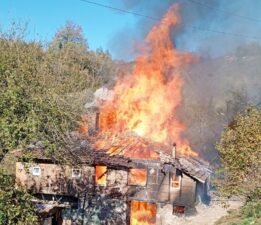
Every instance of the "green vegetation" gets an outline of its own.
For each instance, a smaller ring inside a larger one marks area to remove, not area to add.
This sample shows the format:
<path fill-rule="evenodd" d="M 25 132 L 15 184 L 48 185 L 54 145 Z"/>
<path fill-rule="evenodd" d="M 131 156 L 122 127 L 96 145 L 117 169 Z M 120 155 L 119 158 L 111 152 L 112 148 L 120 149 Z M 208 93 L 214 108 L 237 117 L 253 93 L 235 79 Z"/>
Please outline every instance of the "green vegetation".
<path fill-rule="evenodd" d="M 65 139 L 67 133 L 73 130 L 83 111 L 84 102 L 88 96 L 86 96 L 89 90 L 95 89 L 112 79 L 115 72 L 115 66 L 109 54 L 100 50 L 95 52 L 89 51 L 80 27 L 68 22 L 65 26 L 58 31 L 53 41 L 44 49 L 40 43 L 33 42 L 27 43 L 17 35 L 1 35 L 0 40 L 0 126 L 0 156 L 4 156 L 9 151 L 15 148 L 23 147 L 31 143 L 41 141 L 51 153 L 63 146 Z"/>
<path fill-rule="evenodd" d="M 32 42 L 25 41 L 22 34 L 16 30 L 22 30 L 15 27 L 7 34 L 0 35 L 0 145 L 0 161 L 5 157 L 7 153 L 14 149 L 25 149 L 32 144 L 40 143 L 49 154 L 54 154 L 58 155 L 66 144 L 69 131 L 74 131 L 83 112 L 85 104 L 91 92 L 95 89 L 112 80 L 115 73 L 115 64 L 108 53 L 101 50 L 91 51 L 88 49 L 88 45 L 82 33 L 81 28 L 71 22 L 67 22 L 57 33 L 51 43 L 45 46 L 41 43 L 32 41 Z M 1 170 L 0 177 L 0 225 L 15 224 L 37 224 L 37 214 L 31 202 L 31 196 L 21 189 L 14 186 L 14 178 Z M 1 162 L 0 170 L 4 163 Z M 25 156 L 31 155 L 25 152 Z"/>
<path fill-rule="evenodd" d="M 261 175 L 260 171 L 261 165 L 261 112 L 257 107 L 250 106 L 242 113 L 238 114 L 226 129 L 222 136 L 221 140 L 217 147 L 219 153 L 221 158 L 222 168 L 224 178 L 219 186 L 223 193 L 228 196 L 235 194 L 243 194 L 249 197 L 249 193 L 256 190 L 261 184 Z"/>
<path fill-rule="evenodd" d="M 0 153 L 0 167 L 3 166 L 3 159 L 7 153 L 14 149 L 27 149 L 29 144 L 41 143 L 49 154 L 59 154 L 66 144 L 68 134 L 75 129 L 84 110 L 84 105 L 93 91 L 102 85 L 113 83 L 117 65 L 112 59 L 109 53 L 102 50 L 92 51 L 88 49 L 88 45 L 81 28 L 71 22 L 67 22 L 56 34 L 53 40 L 48 44 L 32 41 L 25 41 L 22 27 L 15 27 L 8 33 L 0 34 Z M 217 147 L 222 162 L 217 187 L 221 196 L 244 195 L 247 199 L 245 206 L 239 211 L 234 211 L 218 224 L 261 224 L 261 186 L 261 111 L 257 107 L 249 106 L 245 111 L 237 115 L 225 130 Z M 187 113 L 192 116 L 191 121 L 195 122 L 195 126 L 200 128 L 192 132 L 202 145 L 202 138 L 208 139 L 213 144 L 213 138 L 219 135 L 221 125 L 231 120 L 235 113 L 241 110 L 248 100 L 242 91 L 236 92 L 230 91 L 233 101 L 226 101 L 226 106 L 220 106 L 222 110 L 215 109 L 211 98 L 208 103 L 205 98 L 200 97 L 201 101 L 187 101 L 188 108 Z M 0 169 L 0 225 L 17 224 L 37 224 L 38 216 L 31 202 L 31 197 L 25 190 L 15 187 L 13 176 L 7 174 Z M 244 55 L 245 49 L 238 49 L 238 55 Z M 185 95 L 193 96 L 195 89 L 188 88 L 193 92 Z M 211 139 L 207 134 L 210 130 L 214 134 Z M 216 124 L 212 121 L 217 115 Z M 200 133 L 200 138 L 194 133 Z M 253 46 L 249 51 L 257 48 Z M 205 128 L 208 132 L 202 132 Z M 210 148 L 205 148 L 207 152 Z"/>
<path fill-rule="evenodd" d="M 253 224 L 260 224 L 261 220 L 261 140 L 261 112 L 259 108 L 249 105 L 243 113 L 238 114 L 232 122 L 226 129 L 222 136 L 220 143 L 217 146 L 221 159 L 222 164 L 221 175 L 220 179 L 217 183 L 218 189 L 223 196 L 242 195 L 246 197 L 246 204 L 238 211 L 233 211 L 229 216 L 222 219 L 216 224 L 238 224 L 242 225 Z"/>
<path fill-rule="evenodd" d="M 0 225 L 15 225 L 13 224 L 21 225 L 30 225 L 37 224 L 39 217 L 38 219 L 37 213 L 35 207 L 31 201 L 31 196 L 24 191 L 23 189 L 19 188 L 14 188 L 14 177 L 9 175 L 5 175 L 1 170 L 0 173 Z"/>

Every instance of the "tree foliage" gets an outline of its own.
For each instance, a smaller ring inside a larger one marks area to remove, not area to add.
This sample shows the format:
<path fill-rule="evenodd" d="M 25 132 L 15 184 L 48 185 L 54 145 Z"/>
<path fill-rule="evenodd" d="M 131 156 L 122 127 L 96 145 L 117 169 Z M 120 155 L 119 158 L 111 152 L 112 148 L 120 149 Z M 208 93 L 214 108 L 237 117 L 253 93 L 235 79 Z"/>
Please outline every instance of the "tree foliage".
<path fill-rule="evenodd" d="M 240 194 L 245 194 L 247 197 L 252 192 L 260 188 L 261 184 L 261 112 L 259 108 L 252 106 L 248 106 L 245 111 L 237 115 L 225 130 L 219 144 L 216 146 L 220 155 L 222 164 L 222 171 L 223 179 L 219 184 L 219 188 L 225 195 Z"/>
<path fill-rule="evenodd" d="M 52 42 L 44 47 L 42 43 L 33 41 L 29 42 L 24 40 L 24 35 L 19 33 L 19 30 L 24 31 L 24 29 L 17 29 L 17 26 L 11 29 L 11 33 L 4 33 L 0 34 L 0 144 L 0 162 L 6 153 L 16 148 L 27 149 L 28 146 L 36 146 L 40 144 L 50 154 L 56 154 L 61 161 L 67 142 L 67 134 L 75 129 L 84 110 L 84 106 L 88 98 L 87 94 L 111 80 L 115 73 L 115 64 L 110 55 L 102 50 L 92 51 L 88 49 L 87 43 L 79 26 L 69 22 L 57 32 Z M 15 188 L 14 178 L 0 171 L 0 224 L 8 225 L 15 224 L 27 225 L 36 224 L 37 220 L 37 215 L 31 201 L 31 196 L 24 190 L 20 188 Z M 24 157 L 31 156 L 28 151 Z"/>
<path fill-rule="evenodd" d="M 38 224 L 38 215 L 34 206 L 31 200 L 31 196 L 24 191 L 23 189 L 14 187 L 14 177 L 12 176 L 3 174 L 0 170 L 0 225 L 15 225 L 13 224 L 22 225 L 29 225 Z"/>
<path fill-rule="evenodd" d="M 10 40 L 2 39 L 0 42 L 0 49 L 2 53 L 0 57 L 0 128 L 0 145 L 1 153 L 3 154 L 14 148 L 27 145 L 33 142 L 42 141 L 49 150 L 56 148 L 62 142 L 61 134 L 74 125 L 70 120 L 69 110 L 65 111 L 61 109 L 61 106 L 56 103 L 54 96 L 55 92 L 49 92 L 48 82 L 46 82 L 48 72 L 42 64 L 44 63 L 44 54 L 38 43 L 32 43 L 28 44 L 19 40 Z"/>
<path fill-rule="evenodd" d="M 80 117 L 83 112 L 88 93 L 106 83 L 115 73 L 115 64 L 108 53 L 101 51 L 89 51 L 84 37 L 80 27 L 68 21 L 65 26 L 58 31 L 53 40 L 45 49 L 40 42 L 27 42 L 23 40 L 22 35 L 13 35 L 2 34 L 0 40 L 0 128 L 0 155 L 3 155 L 11 149 L 22 147 L 41 141 L 48 151 L 51 153 L 64 146 L 67 133 L 74 129 Z"/>
<path fill-rule="evenodd" d="M 87 42 L 83 34 L 82 28 L 71 21 L 67 21 L 64 26 L 57 31 L 51 45 L 51 47 L 58 51 L 63 49 L 70 45 L 80 46 L 86 49 L 87 47 Z"/>

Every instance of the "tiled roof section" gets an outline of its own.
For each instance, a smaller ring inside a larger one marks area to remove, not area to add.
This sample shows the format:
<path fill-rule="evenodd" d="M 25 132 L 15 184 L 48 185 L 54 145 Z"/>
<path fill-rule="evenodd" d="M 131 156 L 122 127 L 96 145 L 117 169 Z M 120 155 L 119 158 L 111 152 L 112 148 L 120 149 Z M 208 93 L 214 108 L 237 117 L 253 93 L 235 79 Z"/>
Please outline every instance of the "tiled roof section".
<path fill-rule="evenodd" d="M 179 158 L 175 160 L 175 166 L 176 166 L 185 173 L 186 173 L 192 177 L 203 183 L 205 183 L 209 178 L 212 173 L 212 172 L 206 162 L 203 162 L 202 160 L 194 158 L 183 157 L 179 157 Z"/>
<path fill-rule="evenodd" d="M 16 150 L 12 151 L 13 155 L 23 161 L 23 156 L 25 152 L 31 154 L 33 161 L 45 161 L 53 163 L 77 164 L 99 165 L 104 165 L 112 167 L 123 168 L 129 168 L 133 166 L 129 159 L 120 155 L 116 155 L 112 157 L 102 150 L 98 151 L 94 151 L 91 147 L 89 141 L 81 138 L 77 138 L 79 139 L 74 139 L 72 143 L 67 148 L 62 150 L 58 150 L 52 155 L 48 155 L 44 149 L 34 148 L 29 149 L 25 151 L 21 150 Z"/>
<path fill-rule="evenodd" d="M 155 160 L 159 160 L 163 163 L 168 162 L 172 163 L 178 168 L 195 179 L 203 183 L 207 180 L 212 172 L 211 171 L 208 164 L 199 158 L 185 157 L 181 156 L 175 159 L 172 156 L 172 146 L 166 145 L 148 140 L 134 134 L 130 132 L 126 133 L 119 133 L 115 134 L 107 133 L 98 134 L 91 142 L 91 148 L 95 151 L 102 151 L 106 152 L 109 156 L 120 156 L 128 158 L 131 160 L 139 159 L 140 160 L 146 159 Z"/>
<path fill-rule="evenodd" d="M 119 133 L 115 134 L 109 133 L 103 133 L 99 134 L 92 139 L 91 144 L 92 142 L 91 148 L 97 151 L 103 150 L 104 151 L 111 156 L 119 155 L 127 158 L 134 159 L 141 159 L 159 160 L 160 156 L 160 152 L 164 152 L 166 154 L 171 154 L 171 147 L 166 145 L 151 141 L 140 137 L 131 132 L 126 132 L 124 133 Z"/>
<path fill-rule="evenodd" d="M 120 167 L 131 167 L 131 163 L 129 163 L 129 159 L 120 155 L 116 155 L 113 157 L 106 153 L 106 151 L 102 149 L 100 151 L 96 151 L 92 148 L 92 144 L 90 140 L 84 139 L 82 137 L 74 140 L 72 145 L 67 149 L 67 158 L 72 158 L 72 159 L 77 157 L 77 161 L 84 164 L 88 164 L 95 165 L 99 164 L 104 165 L 115 167 L 115 166 Z"/>
<path fill-rule="evenodd" d="M 43 149 L 39 149 L 35 148 L 36 149 L 30 149 L 30 152 L 29 151 L 26 153 L 31 153 L 29 154 L 31 155 L 33 159 L 46 160 L 52 160 L 56 161 L 51 157 L 50 156 L 46 156 L 45 151 Z M 19 149 L 15 149 L 17 150 L 13 150 L 12 153 L 13 156 L 18 158 L 21 159 L 22 159 L 25 152 L 23 151 L 25 150 Z"/>
<path fill-rule="evenodd" d="M 195 158 L 179 156 L 175 159 L 172 156 L 172 148 L 171 146 L 158 143 L 142 138 L 132 133 L 119 133 L 115 134 L 107 133 L 100 133 L 94 136 L 85 137 L 77 135 L 72 140 L 70 145 L 64 151 L 52 156 L 47 156 L 45 151 L 40 148 L 29 149 L 34 159 L 52 161 L 60 161 L 64 159 L 73 163 L 79 163 L 93 165 L 101 164 L 113 167 L 120 167 L 129 168 L 133 167 L 132 160 L 152 160 L 161 161 L 161 163 L 170 163 L 185 173 L 197 180 L 203 183 L 210 177 L 211 171 L 208 164 L 199 158 Z M 19 157 L 23 155 L 21 150 L 16 150 L 13 154 Z"/>

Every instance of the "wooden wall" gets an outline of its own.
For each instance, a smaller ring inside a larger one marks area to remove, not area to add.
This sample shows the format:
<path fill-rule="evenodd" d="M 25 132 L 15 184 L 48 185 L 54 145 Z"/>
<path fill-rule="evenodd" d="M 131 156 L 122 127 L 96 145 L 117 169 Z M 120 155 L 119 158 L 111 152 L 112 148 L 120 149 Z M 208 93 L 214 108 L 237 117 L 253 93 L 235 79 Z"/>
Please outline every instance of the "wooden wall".
<path fill-rule="evenodd" d="M 180 178 L 180 188 L 171 188 L 171 178 L 173 174 L 176 174 L 176 168 L 167 168 L 172 171 L 163 173 L 162 169 L 162 165 L 158 162 L 148 161 L 143 162 L 136 162 L 136 168 L 143 168 L 147 170 L 147 181 L 146 186 L 142 187 L 137 185 L 138 186 L 130 186 L 129 189 L 131 194 L 129 199 L 134 199 L 153 202 L 166 203 L 173 203 L 179 205 L 187 206 L 191 206 L 195 203 L 196 195 L 196 181 L 192 178 L 188 176 L 180 171 L 178 171 Z"/>
<path fill-rule="evenodd" d="M 28 163 L 16 162 L 16 184 L 25 187 L 30 190 L 34 193 L 57 194 L 72 195 L 85 189 L 89 184 L 93 184 L 94 176 L 95 172 L 94 171 L 94 167 L 85 166 L 81 166 L 77 167 L 81 170 L 81 178 L 72 178 L 72 168 L 69 166 L 64 166 L 53 164 L 49 164 L 39 163 L 41 164 L 33 163 Z M 33 167 L 39 166 L 41 170 L 40 175 L 36 176 L 32 174 Z"/>
<path fill-rule="evenodd" d="M 64 165 L 65 166 L 60 165 L 43 163 L 28 163 L 16 162 L 16 184 L 25 187 L 30 190 L 34 193 L 57 194 L 64 194 L 73 195 L 80 192 L 84 192 L 84 190 L 89 188 L 96 191 L 108 194 L 111 192 L 117 192 L 123 194 L 127 192 L 127 186 L 128 172 L 123 170 L 108 169 L 107 174 L 107 181 L 105 186 L 100 186 L 95 184 L 95 167 L 83 165 L 80 165 L 76 168 L 81 170 L 81 176 L 78 178 L 72 177 L 72 167 Z M 39 176 L 33 175 L 32 170 L 34 166 L 40 167 L 41 171 Z"/>
<path fill-rule="evenodd" d="M 145 186 L 135 185 L 130 185 L 129 188 L 129 194 L 130 192 L 129 199 L 134 199 L 144 201 L 149 201 L 154 202 L 158 201 L 157 196 L 159 192 L 159 183 L 161 183 L 164 176 L 160 170 L 161 167 L 160 162 L 156 161 L 136 161 L 135 164 L 135 168 L 144 169 L 147 171 L 147 179 L 146 184 Z"/>
<path fill-rule="evenodd" d="M 183 173 L 181 179 L 181 184 L 180 189 L 171 189 L 171 200 L 174 204 L 175 205 L 179 205 L 189 207 L 194 205 L 196 198 L 196 181 L 190 177 Z"/>
<path fill-rule="evenodd" d="M 171 177 L 176 172 L 176 168 L 169 166 L 169 171 L 163 172 L 162 164 L 157 161 L 136 161 L 134 167 L 147 170 L 147 180 L 145 186 L 134 185 L 132 186 L 128 185 L 128 171 L 108 168 L 107 175 L 107 181 L 105 186 L 100 186 L 95 184 L 95 167 L 89 166 L 81 166 L 77 167 L 81 170 L 81 178 L 72 178 L 72 168 L 69 166 L 64 166 L 53 164 L 49 164 L 41 163 L 37 164 L 16 162 L 16 183 L 25 187 L 35 193 L 69 195 L 76 196 L 77 193 L 82 193 L 87 191 L 88 205 L 86 202 L 86 219 L 90 217 L 89 213 L 98 211 L 98 217 L 107 222 L 107 217 L 115 218 L 119 218 L 122 224 L 128 215 L 127 201 L 135 200 L 156 203 L 170 203 L 176 205 L 188 207 L 195 203 L 196 193 L 196 181 L 192 178 L 183 173 L 181 177 L 179 188 L 171 188 Z M 41 169 L 41 174 L 37 176 L 32 175 L 32 168 L 38 165 Z"/>

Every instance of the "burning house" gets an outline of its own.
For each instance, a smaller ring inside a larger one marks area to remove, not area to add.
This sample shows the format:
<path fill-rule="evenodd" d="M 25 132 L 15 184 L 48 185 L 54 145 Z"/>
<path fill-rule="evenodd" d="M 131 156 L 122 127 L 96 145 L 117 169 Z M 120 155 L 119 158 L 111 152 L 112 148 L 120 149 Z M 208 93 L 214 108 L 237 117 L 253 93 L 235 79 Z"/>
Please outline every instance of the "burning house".
<path fill-rule="evenodd" d="M 73 138 L 72 145 L 63 155 L 63 159 L 69 159 L 70 163 L 59 163 L 55 157 L 47 157 L 44 150 L 35 148 L 31 150 L 34 159 L 33 163 L 17 162 L 16 171 L 17 184 L 25 187 L 32 192 L 43 216 L 45 224 L 70 224 L 77 220 L 79 224 L 115 224 L 148 225 L 160 224 L 161 214 L 159 209 L 169 203 L 173 209 L 170 213 L 184 213 L 195 205 L 196 200 L 204 198 L 207 194 L 209 186 L 211 172 L 203 161 L 199 159 L 198 155 L 190 146 L 189 142 L 181 133 L 187 128 L 176 116 L 176 109 L 181 103 L 181 91 L 183 82 L 180 75 L 181 67 L 196 60 L 194 56 L 188 53 L 182 53 L 175 49 L 171 37 L 172 27 L 179 24 L 178 6 L 174 5 L 169 10 L 158 25 L 154 26 L 145 39 L 141 55 L 137 58 L 132 72 L 117 80 L 112 92 L 103 88 L 95 93 L 96 97 L 93 103 L 87 105 L 88 110 L 79 127 L 79 134 Z"/>
<path fill-rule="evenodd" d="M 132 225 L 141 224 L 157 224 L 162 216 L 158 209 L 168 204 L 172 205 L 173 211 L 168 213 L 184 213 L 195 205 L 197 199 L 202 199 L 206 197 L 209 186 L 211 172 L 206 164 L 197 158 L 178 155 L 177 145 L 170 146 L 151 141 L 140 137 L 131 132 L 113 134 L 95 132 L 90 128 L 91 135 L 87 137 L 80 134 L 75 136 L 70 150 L 63 155 L 70 163 L 59 163 L 54 157 L 46 156 L 44 149 L 36 148 L 30 149 L 33 156 L 33 162 L 27 163 L 20 160 L 16 165 L 16 181 L 18 185 L 25 187 L 34 195 L 36 204 L 45 224 L 71 224 L 74 220 L 81 224 L 128 224 Z M 95 129 L 98 119 L 93 115 L 88 117 L 95 121 L 93 124 Z M 20 152 L 18 150 L 15 154 L 19 156 Z M 97 117 L 100 113 L 95 113 Z"/>
<path fill-rule="evenodd" d="M 175 156 L 175 145 L 172 149 L 165 146 L 145 141 L 139 137 L 131 137 L 127 135 L 127 137 L 116 137 L 112 140 L 105 139 L 107 144 L 106 148 L 98 149 L 91 144 L 82 143 L 70 153 L 81 157 L 71 165 L 60 165 L 53 158 L 44 156 L 44 150 L 40 149 L 31 150 L 34 156 L 34 163 L 17 162 L 16 169 L 17 184 L 26 187 L 35 197 L 35 201 L 40 209 L 41 214 L 45 220 L 52 217 L 52 224 L 72 224 L 68 221 L 83 219 L 84 224 L 91 224 L 99 221 L 99 224 L 155 224 L 160 215 L 157 209 L 167 204 L 172 204 L 174 213 L 183 213 L 188 209 L 194 206 L 196 200 L 206 196 L 209 185 L 210 171 L 203 163 L 195 159 Z M 150 158 L 142 158 L 149 153 Z"/>

